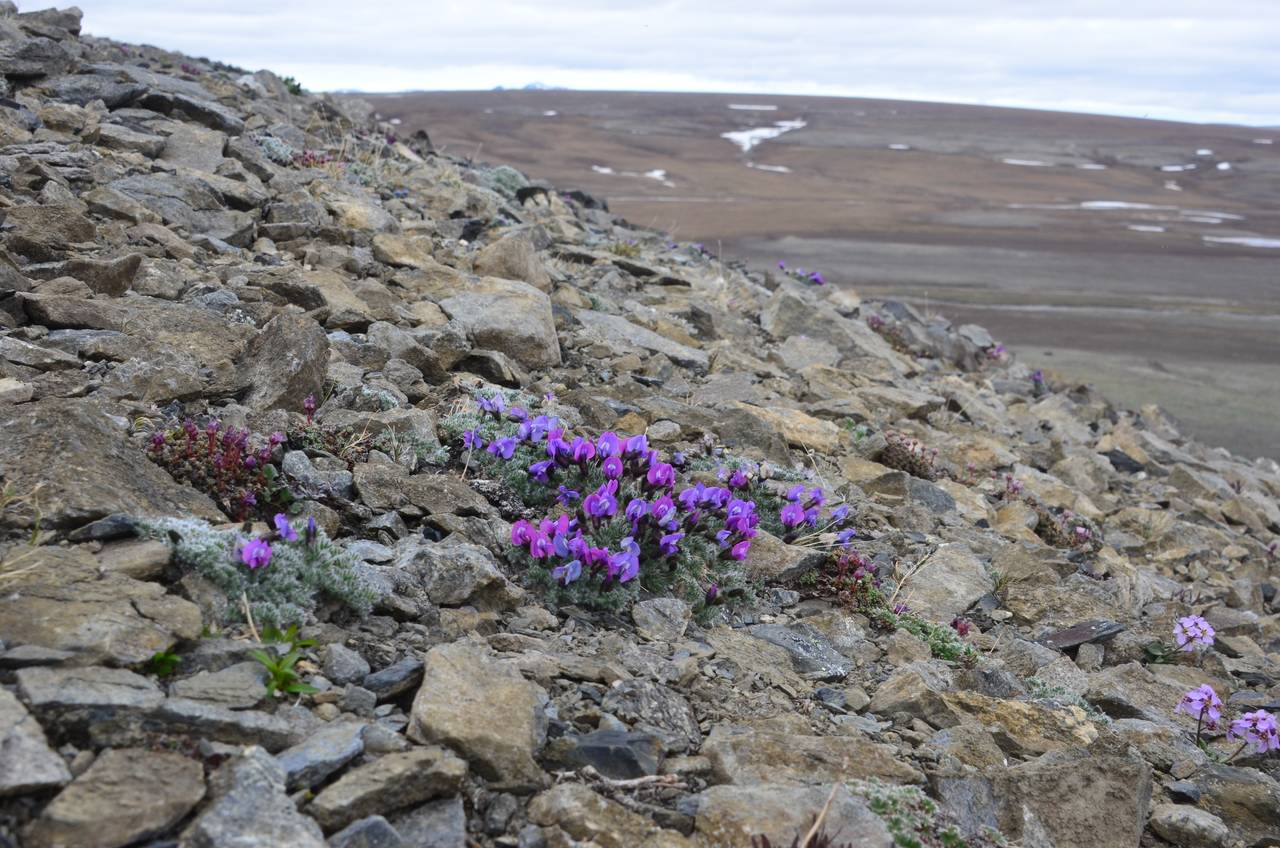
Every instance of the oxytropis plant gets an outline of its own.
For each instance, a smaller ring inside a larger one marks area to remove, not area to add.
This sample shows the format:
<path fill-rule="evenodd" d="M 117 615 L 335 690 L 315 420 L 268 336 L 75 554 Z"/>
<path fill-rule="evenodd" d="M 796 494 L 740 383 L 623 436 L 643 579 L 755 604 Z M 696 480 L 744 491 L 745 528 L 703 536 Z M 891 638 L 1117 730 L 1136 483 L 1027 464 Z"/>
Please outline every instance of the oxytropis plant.
<path fill-rule="evenodd" d="M 758 467 L 702 461 L 695 463 L 678 451 L 667 458 L 651 447 L 645 435 L 624 436 L 608 431 L 594 437 L 571 433 L 557 417 L 532 414 L 500 393 L 478 396 L 478 411 L 457 416 L 444 429 L 458 428 L 465 468 L 483 462 L 508 483 L 537 517 L 516 520 L 511 530 L 512 558 L 527 569 L 534 582 L 543 584 L 565 600 L 607 607 L 620 605 L 640 590 L 675 593 L 704 604 L 717 602 L 744 582 L 743 566 L 762 525 L 797 540 L 802 532 L 821 527 L 822 490 L 796 487 L 785 498 L 770 493 L 766 497 L 785 505 L 763 513 L 754 495 L 763 484 Z"/>

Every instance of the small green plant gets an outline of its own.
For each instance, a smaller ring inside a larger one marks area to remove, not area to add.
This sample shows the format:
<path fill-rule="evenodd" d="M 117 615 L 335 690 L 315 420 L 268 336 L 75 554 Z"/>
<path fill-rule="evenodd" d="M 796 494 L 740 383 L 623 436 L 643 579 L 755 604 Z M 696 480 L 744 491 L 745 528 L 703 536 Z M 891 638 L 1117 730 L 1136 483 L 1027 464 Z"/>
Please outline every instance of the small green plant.
<path fill-rule="evenodd" d="M 1144 652 L 1148 662 L 1152 664 L 1171 664 L 1179 654 L 1173 645 L 1166 642 L 1154 641 L 1144 646 Z"/>
<path fill-rule="evenodd" d="M 297 96 L 301 96 L 304 92 L 302 85 L 292 76 L 286 76 L 280 79 L 290 94 Z"/>
<path fill-rule="evenodd" d="M 852 781 L 845 784 L 853 794 L 864 797 L 870 810 L 883 821 L 898 848 L 1003 848 L 1008 844 L 1002 834 L 988 828 L 976 833 L 963 834 L 955 822 L 918 788 L 903 786 L 888 786 L 875 781 Z"/>
<path fill-rule="evenodd" d="M 274 655 L 262 650 L 253 650 L 249 654 L 267 670 L 269 677 L 266 683 L 268 697 L 274 697 L 278 694 L 311 694 L 320 690 L 303 682 L 295 667 L 302 656 L 301 651 L 295 648 L 283 655 Z"/>
<path fill-rule="evenodd" d="M 1080 708 L 1091 721 L 1107 724 L 1111 723 L 1111 718 L 1081 696 L 1068 692 L 1064 687 L 1050 684 L 1038 678 L 1033 677 L 1026 680 L 1027 687 L 1032 700 L 1050 707 L 1074 706 Z"/>
<path fill-rule="evenodd" d="M 626 258 L 635 258 L 641 255 L 641 250 L 637 242 L 631 241 L 614 241 L 608 245 L 608 250 L 616 255 Z"/>
<path fill-rule="evenodd" d="M 42 515 L 38 502 L 39 483 L 28 491 L 20 493 L 12 484 L 0 486 L 0 526 L 7 524 L 30 528 L 25 540 L 7 549 L 0 540 L 0 583 L 35 569 L 36 563 L 30 562 L 43 538 L 41 529 Z"/>
<path fill-rule="evenodd" d="M 261 641 L 265 643 L 274 643 L 287 645 L 291 648 L 308 648 L 316 645 L 316 639 L 299 638 L 299 625 L 295 623 L 282 630 L 274 625 L 268 624 L 261 630 Z"/>
<path fill-rule="evenodd" d="M 177 654 L 167 651 L 160 651 L 152 655 L 144 665 L 144 671 L 157 677 L 162 678 L 168 677 L 174 674 L 181 662 L 181 658 Z"/>

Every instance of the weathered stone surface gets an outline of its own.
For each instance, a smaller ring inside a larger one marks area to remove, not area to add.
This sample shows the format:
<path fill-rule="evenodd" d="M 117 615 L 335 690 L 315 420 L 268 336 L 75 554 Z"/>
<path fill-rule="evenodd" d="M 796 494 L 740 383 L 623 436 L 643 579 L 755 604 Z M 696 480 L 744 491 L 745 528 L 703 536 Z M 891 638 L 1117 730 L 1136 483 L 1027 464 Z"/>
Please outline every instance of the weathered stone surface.
<path fill-rule="evenodd" d="M 451 292 L 439 300 L 440 308 L 464 329 L 477 347 L 501 352 L 527 368 L 540 368 L 561 363 L 560 350 L 549 300 L 546 295 L 526 283 L 490 277 L 485 277 Z"/>
<path fill-rule="evenodd" d="M 696 751 L 701 743 L 702 735 L 693 709 L 683 696 L 662 684 L 640 679 L 619 681 L 607 691 L 602 702 L 602 707 L 617 717 L 631 724 L 637 730 L 651 734 L 661 739 L 667 751 Z"/>
<path fill-rule="evenodd" d="M 307 395 L 319 397 L 322 393 L 328 360 L 329 341 L 322 327 L 310 318 L 285 313 L 271 320 L 249 344 L 239 365 L 251 387 L 244 400 L 245 405 L 256 411 L 276 409 L 300 411 Z"/>
<path fill-rule="evenodd" d="M 536 247 L 527 231 L 517 231 L 505 235 L 483 248 L 473 260 L 473 267 L 476 273 L 487 276 L 522 281 L 542 291 L 549 291 L 551 287 L 551 278 L 538 255 Z"/>
<path fill-rule="evenodd" d="M 321 791 L 307 807 L 307 813 L 316 819 L 326 829 L 338 829 L 359 818 L 375 814 L 384 815 L 406 807 L 456 792 L 467 772 L 466 764 L 446 749 L 432 746 L 399 753 L 388 754 L 368 764 L 352 770 Z"/>
<path fill-rule="evenodd" d="M 1150 820 L 1151 829 L 1162 838 L 1180 848 L 1226 848 L 1231 838 L 1230 830 L 1219 817 L 1193 806 L 1181 804 L 1161 804 L 1152 809 Z"/>
<path fill-rule="evenodd" d="M 368 726 L 358 722 L 334 721 L 311 733 L 301 742 L 277 754 L 276 759 L 286 775 L 286 786 L 289 790 L 314 787 L 357 757 L 364 751 L 364 737 Z"/>
<path fill-rule="evenodd" d="M 126 421 L 113 417 L 91 400 L 48 399 L 0 409 L 0 429 L 6 436 L 0 443 L 0 475 L 17 491 L 27 491 L 40 485 L 40 505 L 45 527 L 71 528 L 117 513 L 144 516 L 183 514 L 219 521 L 226 520 L 207 497 L 174 481 L 164 470 L 149 462 L 138 462 L 138 448 L 127 441 Z"/>
<path fill-rule="evenodd" d="M 951 543 L 939 546 L 921 566 L 912 569 L 913 576 L 904 582 L 899 597 L 920 615 L 938 623 L 946 624 L 963 613 L 980 598 L 993 590 L 994 582 L 982 561 L 964 544 Z"/>
<path fill-rule="evenodd" d="M 826 786 L 803 787 L 794 785 L 762 783 L 750 786 L 712 786 L 690 800 L 696 807 L 696 832 L 710 845 L 749 845 L 754 837 L 766 837 L 775 845 L 788 845 L 797 838 L 803 840 L 814 820 L 831 798 L 825 819 L 825 832 L 836 836 L 838 842 L 870 848 L 889 848 L 896 843 L 880 818 L 870 811 L 865 801 L 852 795 L 845 787 L 833 790 Z"/>
<path fill-rule="evenodd" d="M 852 669 L 852 663 L 835 650 L 821 633 L 801 623 L 788 626 L 766 624 L 750 626 L 747 630 L 754 636 L 784 649 L 790 654 L 795 671 L 807 679 L 830 682 L 844 679 Z"/>
<path fill-rule="evenodd" d="M 853 736 L 825 737 L 786 733 L 722 724 L 712 730 L 702 748 L 702 754 L 710 760 L 716 782 L 746 785 L 774 782 L 819 783 L 845 779 L 865 779 L 874 778 L 896 783 L 921 783 L 924 779 L 922 774 L 898 758 L 893 747 Z"/>
<path fill-rule="evenodd" d="M 61 756 L 51 750 L 42 727 L 17 698 L 5 689 L 0 689 L 0 798 L 62 786 L 71 780 L 71 774 Z"/>
<path fill-rule="evenodd" d="M 426 655 L 425 680 L 413 702 L 408 735 L 416 741 L 441 743 L 458 751 L 483 778 L 512 791 L 528 791 L 542 786 L 545 777 L 533 758 L 545 743 L 547 720 L 544 709 L 547 694 L 538 686 L 525 680 L 512 666 L 494 660 L 483 646 L 464 641 L 432 648 Z"/>
<path fill-rule="evenodd" d="M 647 818 L 630 811 L 617 802 L 602 797 L 581 784 L 563 783 L 536 796 L 530 803 L 528 811 L 530 820 L 545 827 L 556 826 L 579 842 L 591 842 L 603 848 L 690 848 L 695 844 L 678 833 L 657 827 Z"/>
<path fill-rule="evenodd" d="M 35 667 L 18 670 L 15 675 L 19 696 L 45 727 L 81 733 L 106 724 L 135 721 L 161 704 L 164 698 L 163 693 L 151 680 L 124 669 Z"/>
<path fill-rule="evenodd" d="M 513 608 L 524 594 L 510 583 L 499 569 L 496 559 L 490 551 L 477 545 L 461 543 L 427 543 L 418 538 L 409 538 L 397 545 L 395 567 L 415 578 L 432 603 L 448 606 L 469 603 L 481 608 Z"/>
<path fill-rule="evenodd" d="M 634 323 L 621 316 L 588 310 L 577 313 L 575 317 L 586 327 L 589 333 L 618 349 L 620 354 L 634 348 L 664 355 L 673 362 L 686 367 L 706 369 L 710 360 L 705 352 L 681 343 Z"/>
<path fill-rule="evenodd" d="M 338 643 L 334 643 L 326 646 L 322 660 L 322 672 L 327 679 L 338 685 L 362 682 L 370 673 L 370 665 L 360 654 Z"/>
<path fill-rule="evenodd" d="M 26 834 L 26 843 L 34 848 L 74 845 L 86 848 L 117 848 L 162 834 L 187 815 L 206 794 L 203 767 L 199 762 L 179 754 L 135 749 L 113 749 L 105 751 L 46 807 Z"/>
<path fill-rule="evenodd" d="M 242 709 L 255 706 L 265 698 L 267 674 L 263 666 L 256 661 L 240 663 L 212 673 L 202 673 L 176 681 L 170 687 L 170 694 L 174 697 L 207 702 L 231 709 Z"/>
<path fill-rule="evenodd" d="M 632 607 L 631 614 L 639 636 L 650 641 L 674 642 L 683 636 L 691 618 L 692 611 L 688 604 L 677 598 L 655 598 L 638 602 Z"/>
<path fill-rule="evenodd" d="M 331 837 L 328 842 L 329 848 L 403 848 L 405 843 L 398 831 L 383 817 L 375 815 L 355 821 Z"/>
<path fill-rule="evenodd" d="M 271 756 L 260 748 L 252 747 L 222 766 L 209 781 L 211 801 L 184 831 L 179 844 L 184 848 L 222 848 L 232 845 L 242 848 L 276 848 L 286 845 L 302 848 L 325 848 L 325 842 L 319 826 L 314 820 L 299 813 L 284 790 L 284 772 Z"/>
<path fill-rule="evenodd" d="M 467 816 L 462 796 L 455 796 L 429 802 L 410 811 L 393 816 L 393 824 L 407 846 L 418 848 L 465 848 L 467 839 Z"/>

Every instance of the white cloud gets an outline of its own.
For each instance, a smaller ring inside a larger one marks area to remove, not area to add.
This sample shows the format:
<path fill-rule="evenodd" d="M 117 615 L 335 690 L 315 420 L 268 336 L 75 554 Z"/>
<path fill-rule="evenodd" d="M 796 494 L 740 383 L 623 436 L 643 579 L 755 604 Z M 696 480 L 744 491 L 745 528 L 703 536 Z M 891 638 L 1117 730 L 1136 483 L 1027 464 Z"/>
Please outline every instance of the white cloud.
<path fill-rule="evenodd" d="M 267 67 L 296 77 L 312 89 L 484 89 L 533 81 L 584 89 L 715 91 L 869 96 L 1053 108 L 1191 120 L 1280 124 L 1280 64 L 1274 60 L 1274 45 L 1280 42 L 1280 3 L 1264 0 L 1210 4 L 1191 0 L 1078 0 L 1074 3 L 919 0 L 910 4 L 848 0 L 736 0 L 539 0 L 454 0 L 373 2 L 205 0 L 164 5 L 134 0 L 84 0 L 85 29 L 94 34 L 177 49 L 251 68 Z"/>

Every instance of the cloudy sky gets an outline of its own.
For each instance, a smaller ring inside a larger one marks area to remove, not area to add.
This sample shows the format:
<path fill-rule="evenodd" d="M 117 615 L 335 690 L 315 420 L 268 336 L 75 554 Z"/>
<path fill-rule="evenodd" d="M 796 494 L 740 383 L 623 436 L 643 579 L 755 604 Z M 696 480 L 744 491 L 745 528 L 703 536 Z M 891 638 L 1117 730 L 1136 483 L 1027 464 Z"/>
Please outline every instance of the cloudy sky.
<path fill-rule="evenodd" d="M 581 89 L 703 91 L 843 95 L 1022 106 L 1196 121 L 1280 125 L 1280 0 L 879 0 L 364 0 L 179 0 L 80 0 L 86 31 L 292 75 L 312 90 L 350 89 L 363 91 L 482 89 L 535 82 Z"/>

